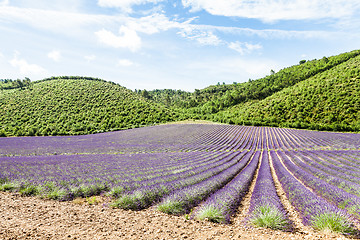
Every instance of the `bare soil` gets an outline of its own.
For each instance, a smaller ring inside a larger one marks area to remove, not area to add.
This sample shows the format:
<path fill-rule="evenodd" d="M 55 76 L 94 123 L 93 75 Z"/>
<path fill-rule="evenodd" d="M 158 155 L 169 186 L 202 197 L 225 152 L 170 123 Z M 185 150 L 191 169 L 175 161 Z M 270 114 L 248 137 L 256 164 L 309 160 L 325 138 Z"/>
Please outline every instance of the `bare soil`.
<path fill-rule="evenodd" d="M 16 193 L 0 192 L 0 239 L 347 239 L 341 235 L 328 235 L 311 230 L 290 232 L 284 232 L 246 226 L 242 221 L 245 216 L 236 217 L 231 225 L 217 224 L 205 221 L 188 220 L 183 216 L 171 216 L 160 212 L 153 208 L 141 211 L 127 211 L 113 208 L 109 206 L 111 199 L 104 197 L 85 199 L 79 199 L 69 202 L 62 202 L 40 199 L 36 197 L 24 197 Z"/>

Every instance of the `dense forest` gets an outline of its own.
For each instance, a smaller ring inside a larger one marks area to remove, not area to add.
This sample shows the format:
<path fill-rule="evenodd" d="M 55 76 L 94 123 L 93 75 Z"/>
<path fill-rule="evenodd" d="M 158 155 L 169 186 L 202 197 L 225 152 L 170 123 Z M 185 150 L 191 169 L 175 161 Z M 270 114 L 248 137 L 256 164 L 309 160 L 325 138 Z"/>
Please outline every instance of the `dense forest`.
<path fill-rule="evenodd" d="M 97 78 L 73 76 L 59 76 L 31 82 L 29 78 L 22 80 L 0 79 L 0 136 L 70 135 L 94 133 L 124 129 L 159 123 L 188 119 L 202 119 L 232 124 L 274 126 L 336 131 L 360 132 L 360 102 L 359 98 L 360 86 L 360 50 L 310 61 L 302 60 L 298 64 L 281 70 L 276 73 L 272 70 L 269 76 L 256 80 L 250 80 L 243 83 L 224 84 L 219 83 L 193 92 L 167 89 L 161 90 L 138 90 L 132 91 L 118 84 Z"/>

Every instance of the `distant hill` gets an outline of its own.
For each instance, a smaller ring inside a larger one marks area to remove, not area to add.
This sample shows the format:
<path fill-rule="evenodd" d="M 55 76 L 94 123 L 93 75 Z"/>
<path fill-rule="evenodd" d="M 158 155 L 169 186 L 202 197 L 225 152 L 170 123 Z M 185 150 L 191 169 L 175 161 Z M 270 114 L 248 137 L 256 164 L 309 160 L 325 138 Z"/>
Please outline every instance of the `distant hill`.
<path fill-rule="evenodd" d="M 24 87 L 0 91 L 0 136 L 7 136 L 62 135 L 69 135 L 84 134 L 123 129 L 163 122 L 174 121 L 179 117 L 172 111 L 159 104 L 152 102 L 117 84 L 99 79 L 78 77 L 58 77 L 32 82 Z"/>
<path fill-rule="evenodd" d="M 297 65 L 285 68 L 276 73 L 273 71 L 266 77 L 256 80 L 250 80 L 244 83 L 224 84 L 219 83 L 200 90 L 196 90 L 192 93 L 182 91 L 168 90 L 170 89 L 148 91 L 147 96 L 148 98 L 165 105 L 175 108 L 180 108 L 187 109 L 187 113 L 192 113 L 193 117 L 197 115 L 212 114 L 236 105 L 242 103 L 254 100 L 262 100 L 281 90 L 294 85 L 311 77 L 328 70 L 357 56 L 360 54 L 360 50 L 356 50 L 347 53 L 343 53 L 335 56 L 327 57 L 323 57 L 322 59 L 309 61 L 303 60 Z"/>
<path fill-rule="evenodd" d="M 213 116 L 213 120 L 230 123 L 252 125 L 262 125 L 286 127 L 303 128 L 318 130 L 343 131 L 360 131 L 360 56 L 357 56 L 332 68 L 300 82 L 293 86 L 285 88 L 262 100 L 254 100 L 243 103 L 223 111 Z"/>

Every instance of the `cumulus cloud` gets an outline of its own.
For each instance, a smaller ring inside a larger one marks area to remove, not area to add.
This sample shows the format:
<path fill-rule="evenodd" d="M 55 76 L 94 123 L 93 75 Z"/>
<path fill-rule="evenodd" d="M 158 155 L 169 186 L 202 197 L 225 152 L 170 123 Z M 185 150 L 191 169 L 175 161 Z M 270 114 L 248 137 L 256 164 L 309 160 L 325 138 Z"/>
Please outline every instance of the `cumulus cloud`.
<path fill-rule="evenodd" d="M 228 0 L 224 1 L 212 0 L 182 0 L 183 7 L 190 7 L 192 11 L 204 10 L 213 15 L 252 18 L 259 19 L 266 22 L 271 22 L 281 20 L 305 20 L 310 19 L 339 18 L 345 18 L 356 13 L 360 10 L 360 5 L 359 1 L 327 0 L 294 0 L 290 1 L 276 0 Z"/>
<path fill-rule="evenodd" d="M 35 64 L 28 63 L 25 59 L 19 59 L 18 55 L 20 54 L 16 53 L 13 59 L 9 61 L 12 67 L 17 68 L 22 75 L 31 75 L 46 74 L 46 70 L 40 66 Z"/>
<path fill-rule="evenodd" d="M 56 50 L 52 50 L 54 51 L 49 52 L 47 56 L 51 59 L 55 61 L 56 62 L 58 62 L 60 60 L 61 56 L 61 55 L 60 51 Z"/>
<path fill-rule="evenodd" d="M 117 66 L 124 67 L 128 67 L 133 65 L 135 64 L 131 61 L 127 59 L 119 59 L 117 63 Z"/>
<path fill-rule="evenodd" d="M 132 12 L 131 6 L 132 7 L 133 5 L 137 5 L 149 3 L 157 3 L 162 1 L 164 0 L 98 0 L 98 5 L 102 7 L 115 7 L 120 8 L 124 11 L 128 12 Z"/>
<path fill-rule="evenodd" d="M 258 44 L 253 44 L 245 42 L 241 42 L 238 41 L 234 42 L 229 43 L 228 47 L 238 52 L 242 55 L 250 53 L 256 50 L 262 49 L 262 45 Z"/>
<path fill-rule="evenodd" d="M 127 48 L 134 52 L 135 52 L 140 49 L 141 45 L 141 39 L 138 35 L 136 31 L 125 26 L 121 26 L 119 30 L 120 37 L 116 35 L 110 31 L 103 29 L 94 33 L 97 35 L 99 41 L 109 46 L 116 48 Z"/>

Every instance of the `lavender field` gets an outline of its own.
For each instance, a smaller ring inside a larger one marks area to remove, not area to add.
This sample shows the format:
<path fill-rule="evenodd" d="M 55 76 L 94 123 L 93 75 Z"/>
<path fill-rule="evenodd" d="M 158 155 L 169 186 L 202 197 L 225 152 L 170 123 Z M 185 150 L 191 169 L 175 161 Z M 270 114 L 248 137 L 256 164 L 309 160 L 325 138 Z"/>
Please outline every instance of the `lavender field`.
<path fill-rule="evenodd" d="M 97 195 L 108 195 L 114 197 L 113 206 L 125 209 L 139 210 L 154 206 L 160 211 L 175 215 L 186 214 L 191 218 L 203 219 L 223 223 L 230 223 L 244 197 L 248 193 L 250 185 L 254 185 L 247 221 L 250 224 L 278 229 L 291 229 L 291 221 L 275 186 L 275 180 L 280 182 L 281 187 L 290 203 L 298 212 L 303 223 L 320 230 L 325 229 L 348 234 L 356 231 L 360 217 L 360 134 L 322 132 L 266 127 L 254 127 L 227 125 L 193 124 L 171 124 L 82 136 L 32 137 L 22 137 L 0 138 L 0 191 L 17 191 L 24 195 L 33 195 L 62 201 Z M 332 220 L 336 225 L 328 225 Z"/>

